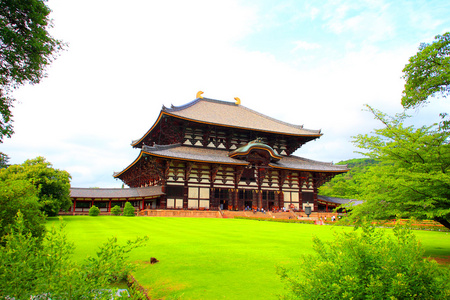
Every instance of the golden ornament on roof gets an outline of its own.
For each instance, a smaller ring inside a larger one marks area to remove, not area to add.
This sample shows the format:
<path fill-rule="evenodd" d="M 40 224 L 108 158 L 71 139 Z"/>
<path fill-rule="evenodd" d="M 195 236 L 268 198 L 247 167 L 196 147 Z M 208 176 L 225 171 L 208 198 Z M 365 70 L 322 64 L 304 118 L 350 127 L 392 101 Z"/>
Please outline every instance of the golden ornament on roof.
<path fill-rule="evenodd" d="M 203 96 L 200 96 L 204 93 L 202 91 L 198 91 L 196 95 L 196 98 L 200 98 L 203 99 Z"/>

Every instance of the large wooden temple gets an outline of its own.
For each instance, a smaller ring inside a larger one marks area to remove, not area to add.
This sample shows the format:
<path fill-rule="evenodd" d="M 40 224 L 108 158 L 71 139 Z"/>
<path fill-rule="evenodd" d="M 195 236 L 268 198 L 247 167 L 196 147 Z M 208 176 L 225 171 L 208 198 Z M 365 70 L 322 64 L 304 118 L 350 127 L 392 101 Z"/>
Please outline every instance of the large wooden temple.
<path fill-rule="evenodd" d="M 142 208 L 215 210 L 219 209 L 232 210 L 243 210 L 247 208 L 271 210 L 285 208 L 303 211 L 307 205 L 315 212 L 319 207 L 317 191 L 320 186 L 337 174 L 348 172 L 347 167 L 306 159 L 292 154 L 303 145 L 322 136 L 321 130 L 312 130 L 271 118 L 241 105 L 238 97 L 235 102 L 229 102 L 203 98 L 200 91 L 195 100 L 185 105 L 176 107 L 163 107 L 155 123 L 140 139 L 132 142 L 132 146 L 140 149 L 140 155 L 123 171 L 115 173 L 114 177 L 119 179 L 132 188 L 159 186 L 162 192 L 159 197 L 142 202 Z"/>

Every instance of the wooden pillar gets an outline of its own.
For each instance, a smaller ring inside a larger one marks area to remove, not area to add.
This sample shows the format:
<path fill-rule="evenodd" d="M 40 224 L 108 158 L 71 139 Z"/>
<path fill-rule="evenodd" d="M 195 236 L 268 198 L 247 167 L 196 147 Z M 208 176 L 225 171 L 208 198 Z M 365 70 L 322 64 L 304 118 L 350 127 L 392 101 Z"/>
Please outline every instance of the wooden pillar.
<path fill-rule="evenodd" d="M 74 200 L 73 203 L 73 214 L 75 214 L 76 206 L 76 200 Z"/>
<path fill-rule="evenodd" d="M 111 204 L 112 200 L 110 199 L 109 198 L 108 208 L 108 212 L 111 212 Z"/>
<path fill-rule="evenodd" d="M 318 211 L 318 205 L 317 188 L 315 183 L 314 182 L 313 192 L 314 190 L 313 196 L 314 202 L 312 203 L 314 203 L 313 207 L 313 211 Z"/>
<path fill-rule="evenodd" d="M 283 186 L 287 177 L 288 173 L 284 170 L 280 170 L 279 172 L 278 179 L 279 192 L 278 197 L 279 195 L 279 200 L 280 208 L 284 207 L 284 199 Z"/>
<path fill-rule="evenodd" d="M 183 190 L 183 209 L 188 209 L 188 183 L 185 179 Z"/>
<path fill-rule="evenodd" d="M 243 209 L 245 205 L 244 201 L 243 199 L 241 204 L 239 201 L 239 183 L 244 170 L 244 167 L 240 166 L 238 167 L 236 167 L 234 174 L 234 197 L 233 205 L 239 209 Z"/>
<path fill-rule="evenodd" d="M 237 188 L 236 187 L 233 191 L 233 198 L 234 204 L 237 208 L 239 210 L 244 210 L 244 200 L 241 200 L 240 202 L 239 195 L 239 189 Z"/>
<path fill-rule="evenodd" d="M 192 169 L 194 164 L 191 162 L 187 162 L 185 163 L 184 174 L 184 183 L 183 202 L 183 208 L 187 209 L 189 208 L 188 206 L 189 184 L 189 180 Z"/>
<path fill-rule="evenodd" d="M 284 206 L 284 194 L 281 188 L 280 189 L 277 194 L 279 204 L 279 208 L 282 209 Z"/>
<path fill-rule="evenodd" d="M 228 191 L 228 200 L 227 198 L 228 205 L 231 205 L 233 210 L 237 210 L 238 209 L 237 204 L 236 200 L 235 202 L 234 193 L 234 189 L 230 189 L 226 190 Z"/>

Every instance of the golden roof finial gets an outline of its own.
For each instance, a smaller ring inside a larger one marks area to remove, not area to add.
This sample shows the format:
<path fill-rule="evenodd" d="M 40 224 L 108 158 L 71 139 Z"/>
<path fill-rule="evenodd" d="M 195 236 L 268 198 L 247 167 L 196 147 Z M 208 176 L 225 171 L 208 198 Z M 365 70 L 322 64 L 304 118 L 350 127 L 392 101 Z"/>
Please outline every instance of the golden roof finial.
<path fill-rule="evenodd" d="M 236 100 L 235 104 L 238 105 L 242 104 L 241 103 L 241 102 L 240 98 L 236 97 L 234 99 Z"/>
<path fill-rule="evenodd" d="M 203 96 L 200 96 L 204 93 L 202 91 L 198 91 L 196 95 L 196 98 L 200 98 L 203 99 Z"/>

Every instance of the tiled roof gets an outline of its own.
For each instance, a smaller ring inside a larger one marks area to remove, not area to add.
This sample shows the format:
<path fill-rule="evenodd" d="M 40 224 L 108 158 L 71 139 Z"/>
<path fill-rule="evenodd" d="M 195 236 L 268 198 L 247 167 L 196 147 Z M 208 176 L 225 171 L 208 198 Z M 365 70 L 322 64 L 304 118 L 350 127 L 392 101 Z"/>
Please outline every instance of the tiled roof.
<path fill-rule="evenodd" d="M 292 155 L 290 156 L 283 156 L 283 159 L 275 163 L 271 163 L 270 165 L 277 168 L 293 169 L 309 171 L 323 171 L 343 173 L 348 171 L 347 165 L 335 165 L 330 162 L 321 162 Z"/>
<path fill-rule="evenodd" d="M 150 186 L 152 187 L 132 188 L 70 188 L 70 196 L 73 198 L 132 198 L 149 197 L 162 195 L 164 194 L 161 189 L 161 186 Z"/>
<path fill-rule="evenodd" d="M 318 200 L 327 201 L 325 202 L 330 202 L 338 204 L 342 204 L 353 203 L 354 205 L 358 205 L 362 203 L 363 201 L 352 199 L 345 199 L 341 198 L 331 197 L 326 196 L 318 195 Z"/>
<path fill-rule="evenodd" d="M 183 146 L 179 144 L 174 145 L 149 147 L 151 146 L 144 146 L 142 149 L 142 153 L 156 156 L 183 160 L 198 161 L 213 163 L 223 163 L 239 165 L 247 165 L 247 162 L 228 157 L 229 151 L 211 148 L 207 148 L 188 146 Z M 308 171 L 322 171 L 342 173 L 348 171 L 347 166 L 337 165 L 307 159 L 295 156 L 282 156 L 282 160 L 270 164 L 270 166 L 277 168 L 290 169 Z"/>
<path fill-rule="evenodd" d="M 262 114 L 240 105 L 230 102 L 223 101 L 205 98 L 199 98 L 187 104 L 182 106 L 167 108 L 163 106 L 162 111 L 172 115 L 191 120 L 237 128 L 256 130 L 285 134 L 307 136 L 321 136 L 320 130 L 312 130 L 303 128 L 301 125 L 295 125 L 278 120 Z"/>
<path fill-rule="evenodd" d="M 152 147 L 144 145 L 141 151 L 145 154 L 151 154 L 164 157 L 184 160 L 197 161 L 219 163 L 232 164 L 243 165 L 247 165 L 248 163 L 244 161 L 244 162 L 237 159 L 230 158 L 228 155 L 229 151 L 225 150 L 221 150 L 210 148 L 197 147 L 187 146 L 183 146 L 179 144 L 173 145 L 159 145 Z"/>

